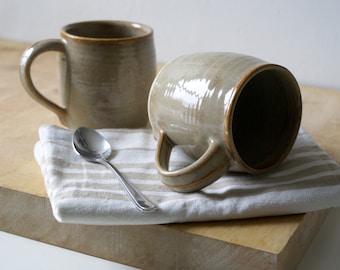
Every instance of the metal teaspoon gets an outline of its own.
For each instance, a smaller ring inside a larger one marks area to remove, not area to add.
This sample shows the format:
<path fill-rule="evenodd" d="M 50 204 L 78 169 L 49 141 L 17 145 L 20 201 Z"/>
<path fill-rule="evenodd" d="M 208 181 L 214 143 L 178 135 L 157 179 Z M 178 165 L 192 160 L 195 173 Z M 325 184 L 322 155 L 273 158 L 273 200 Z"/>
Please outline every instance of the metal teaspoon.
<path fill-rule="evenodd" d="M 87 160 L 91 162 L 99 163 L 104 165 L 112 171 L 118 179 L 128 195 L 131 200 L 139 210 L 147 212 L 151 212 L 156 210 L 158 208 L 156 206 L 142 195 L 140 191 L 139 191 L 126 180 L 121 174 L 107 159 L 111 155 L 112 151 L 110 143 L 101 135 L 93 129 L 82 127 L 76 130 L 73 137 L 73 144 L 75 151 Z"/>

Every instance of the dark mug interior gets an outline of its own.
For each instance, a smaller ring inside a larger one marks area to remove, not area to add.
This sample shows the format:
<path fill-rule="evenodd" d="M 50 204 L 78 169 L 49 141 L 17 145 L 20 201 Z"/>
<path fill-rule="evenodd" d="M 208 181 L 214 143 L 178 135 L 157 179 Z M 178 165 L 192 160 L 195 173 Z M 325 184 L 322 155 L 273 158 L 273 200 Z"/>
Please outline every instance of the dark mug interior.
<path fill-rule="evenodd" d="M 152 29 L 145 25 L 137 23 L 121 21 L 88 21 L 86 22 L 81 22 L 68 25 L 63 28 L 63 32 L 69 35 L 82 38 L 99 39 L 127 39 L 146 36 L 152 34 Z"/>
<path fill-rule="evenodd" d="M 245 171 L 252 173 L 259 173 L 277 165 L 287 156 L 293 145 L 297 136 L 300 124 L 302 111 L 301 99 L 299 87 L 294 77 L 289 71 L 282 67 L 274 65 L 266 65 L 254 71 L 243 84 L 238 86 L 237 93 L 235 100 L 230 108 L 232 111 L 229 126 L 231 133 L 230 139 L 231 153 L 234 157 L 241 165 Z"/>

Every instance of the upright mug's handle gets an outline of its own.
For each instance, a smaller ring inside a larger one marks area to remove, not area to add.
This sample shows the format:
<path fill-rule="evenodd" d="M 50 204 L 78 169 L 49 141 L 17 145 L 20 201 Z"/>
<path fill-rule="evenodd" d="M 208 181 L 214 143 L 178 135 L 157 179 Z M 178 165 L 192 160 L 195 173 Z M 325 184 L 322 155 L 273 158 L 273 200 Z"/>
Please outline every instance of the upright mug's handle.
<path fill-rule="evenodd" d="M 32 81 L 31 74 L 31 66 L 36 57 L 41 54 L 48 51 L 57 51 L 66 54 L 64 43 L 60 40 L 56 39 L 50 39 L 48 40 L 40 41 L 32 45 L 26 49 L 21 59 L 20 68 L 20 75 L 21 81 L 27 93 L 35 100 L 50 110 L 57 114 L 62 123 L 65 118 L 66 114 L 66 110 L 48 99 L 37 90 Z"/>
<path fill-rule="evenodd" d="M 169 171 L 169 161 L 172 150 L 175 145 L 162 129 L 159 133 L 158 143 L 156 153 L 156 166 L 161 178 L 162 182 L 171 189 L 178 192 L 190 192 L 198 190 L 212 183 L 218 179 L 224 174 L 225 174 L 230 166 L 230 159 L 224 146 L 220 144 L 212 139 L 209 140 L 209 146 L 203 155 L 197 160 L 186 167 L 173 171 Z"/>

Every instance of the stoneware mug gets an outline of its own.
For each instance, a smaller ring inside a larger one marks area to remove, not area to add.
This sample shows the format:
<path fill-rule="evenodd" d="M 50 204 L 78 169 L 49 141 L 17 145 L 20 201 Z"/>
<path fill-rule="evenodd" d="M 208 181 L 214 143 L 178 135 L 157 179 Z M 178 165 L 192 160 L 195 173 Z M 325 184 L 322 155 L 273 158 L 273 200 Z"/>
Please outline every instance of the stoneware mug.
<path fill-rule="evenodd" d="M 189 192 L 201 189 L 215 181 L 223 175 L 230 169 L 255 174 L 263 173 L 279 165 L 286 158 L 294 143 L 299 129 L 302 110 L 302 104 L 299 86 L 293 75 L 284 67 L 266 62 L 255 57 L 232 53 L 199 53 L 191 55 L 182 56 L 164 66 L 156 77 L 151 87 L 148 103 L 148 113 L 154 136 L 158 141 L 156 156 L 156 165 L 162 181 L 166 185 L 171 189 L 180 192 Z M 180 169 L 170 170 L 172 148 L 179 145 L 190 155 L 195 158 L 192 164 Z"/>
<path fill-rule="evenodd" d="M 70 128 L 76 128 L 82 126 L 94 128 L 132 128 L 145 127 L 148 121 L 147 112 L 147 102 L 149 90 L 156 73 L 156 60 L 152 29 L 144 24 L 122 21 L 87 21 L 67 25 L 61 29 L 61 39 L 51 39 L 38 42 L 27 48 L 21 59 L 20 72 L 21 81 L 28 94 L 39 103 L 56 113 L 62 123 Z M 59 52 L 61 95 L 62 102 L 61 106 L 50 100 L 37 90 L 32 81 L 31 74 L 31 64 L 37 56 L 48 51 L 55 51 Z"/>

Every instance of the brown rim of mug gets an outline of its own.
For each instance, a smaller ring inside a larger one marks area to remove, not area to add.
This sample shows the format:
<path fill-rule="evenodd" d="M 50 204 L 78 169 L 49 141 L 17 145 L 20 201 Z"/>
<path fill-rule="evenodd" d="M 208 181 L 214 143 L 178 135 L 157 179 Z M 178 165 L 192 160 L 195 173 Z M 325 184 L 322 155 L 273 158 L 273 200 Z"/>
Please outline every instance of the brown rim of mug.
<path fill-rule="evenodd" d="M 263 64 L 253 69 L 246 74 L 243 78 L 236 86 L 233 91 L 229 106 L 226 113 L 225 118 L 224 128 L 225 136 L 225 142 L 228 149 L 232 157 L 240 166 L 243 171 L 253 174 L 257 174 L 265 172 L 270 170 L 274 168 L 282 162 L 286 158 L 290 151 L 295 141 L 297 136 L 301 121 L 302 109 L 302 105 L 301 96 L 298 83 L 291 72 L 287 69 L 279 65 L 273 64 Z M 233 116 L 234 112 L 238 99 L 248 82 L 257 75 L 266 70 L 270 70 L 279 72 L 281 74 L 285 74 L 286 78 L 289 78 L 290 82 L 290 85 L 296 89 L 296 95 L 297 99 L 298 107 L 296 111 L 300 118 L 295 120 L 289 127 L 292 128 L 296 135 L 296 136 L 291 136 L 286 148 L 284 150 L 279 158 L 274 161 L 271 165 L 265 168 L 254 168 L 248 165 L 242 158 L 239 154 L 236 148 L 233 136 L 232 127 L 233 129 Z"/>
<path fill-rule="evenodd" d="M 94 21 L 86 21 L 73 23 L 66 25 L 61 29 L 60 33 L 61 37 L 66 39 L 69 38 L 76 41 L 88 42 L 109 43 L 116 43 L 134 41 L 143 39 L 149 37 L 153 35 L 153 29 L 147 25 L 136 22 L 127 21 L 103 20 L 98 20 Z M 83 35 L 78 35 L 70 31 L 78 26 L 95 25 L 95 24 L 100 25 L 100 24 L 104 25 L 108 25 L 122 27 L 122 26 L 134 28 L 138 31 L 139 28 L 141 34 L 132 36 L 124 37 L 91 37 Z"/>

